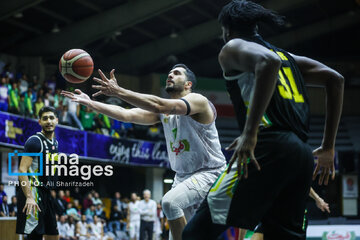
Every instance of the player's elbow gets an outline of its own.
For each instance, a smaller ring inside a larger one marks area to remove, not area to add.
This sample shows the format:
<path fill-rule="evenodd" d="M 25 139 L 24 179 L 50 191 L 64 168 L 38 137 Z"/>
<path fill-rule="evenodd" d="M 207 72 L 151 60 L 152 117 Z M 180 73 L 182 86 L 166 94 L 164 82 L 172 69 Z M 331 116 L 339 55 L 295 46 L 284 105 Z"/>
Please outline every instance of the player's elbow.
<path fill-rule="evenodd" d="M 264 74 L 268 76 L 271 75 L 277 75 L 279 70 L 281 66 L 281 61 L 279 57 L 278 58 L 276 54 L 275 56 L 272 54 L 265 54 L 260 56 L 259 55 L 255 68 L 255 74 L 259 74 L 257 75 Z M 276 80 L 275 78 L 274 81 Z"/>
<path fill-rule="evenodd" d="M 271 52 L 272 53 L 265 54 L 260 57 L 260 62 L 266 67 L 272 68 L 278 70 L 276 71 L 277 73 L 280 68 L 282 63 L 280 58 L 275 54 Z"/>
<path fill-rule="evenodd" d="M 339 73 L 333 70 L 332 72 L 331 70 L 331 77 L 327 78 L 329 80 L 326 83 L 326 87 L 335 88 L 341 90 L 339 89 L 343 89 L 345 81 L 344 77 Z"/>

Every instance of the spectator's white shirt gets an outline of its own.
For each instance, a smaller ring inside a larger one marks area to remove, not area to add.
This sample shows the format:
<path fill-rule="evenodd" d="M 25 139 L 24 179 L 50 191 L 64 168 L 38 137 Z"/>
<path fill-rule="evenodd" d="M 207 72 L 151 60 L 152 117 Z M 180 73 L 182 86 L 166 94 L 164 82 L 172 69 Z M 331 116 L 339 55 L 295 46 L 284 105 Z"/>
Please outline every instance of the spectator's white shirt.
<path fill-rule="evenodd" d="M 75 237 L 75 224 L 71 224 L 67 223 L 68 226 L 67 237 Z"/>
<path fill-rule="evenodd" d="M 77 113 L 77 109 L 78 103 L 74 102 L 71 101 L 66 98 L 65 97 L 68 108 L 68 112 L 71 113 L 75 114 Z"/>
<path fill-rule="evenodd" d="M 21 79 L 20 81 L 20 85 L 19 86 L 20 92 L 21 94 L 25 92 L 27 92 L 29 84 L 28 83 L 25 79 Z"/>
<path fill-rule="evenodd" d="M 140 201 L 134 201 L 136 202 L 131 202 L 128 204 L 130 215 L 130 221 L 140 221 L 140 211 L 139 207 Z"/>
<path fill-rule="evenodd" d="M 84 223 L 80 221 L 77 224 L 80 229 L 80 235 L 86 235 L 88 232 L 88 227 L 86 222 Z M 83 236 L 79 236 L 79 240 L 87 240 L 87 237 Z"/>
<path fill-rule="evenodd" d="M 144 201 L 146 200 L 141 200 L 139 204 L 139 207 L 141 216 L 141 220 L 152 222 L 154 222 L 156 218 L 157 214 L 157 205 L 155 201 L 151 199 L 150 198 L 148 202 Z"/>
<path fill-rule="evenodd" d="M 100 221 L 95 224 L 96 223 L 90 223 L 92 239 L 100 240 L 103 238 L 101 237 L 102 229 L 103 227 L 101 222 Z"/>
<path fill-rule="evenodd" d="M 66 223 L 62 223 L 59 221 L 58 220 L 57 224 L 59 235 L 63 237 L 66 237 L 68 233 L 69 227 L 70 226 Z"/>
<path fill-rule="evenodd" d="M 95 206 L 99 204 L 102 204 L 102 200 L 99 198 L 92 198 L 93 205 L 95 205 Z"/>

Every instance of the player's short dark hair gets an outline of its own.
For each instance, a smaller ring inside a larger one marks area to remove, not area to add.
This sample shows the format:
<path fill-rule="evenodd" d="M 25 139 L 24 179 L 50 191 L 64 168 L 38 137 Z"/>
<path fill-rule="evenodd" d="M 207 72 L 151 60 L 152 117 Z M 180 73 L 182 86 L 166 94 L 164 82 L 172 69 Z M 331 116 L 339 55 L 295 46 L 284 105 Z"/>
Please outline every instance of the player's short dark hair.
<path fill-rule="evenodd" d="M 231 2 L 224 6 L 219 14 L 218 19 L 221 25 L 229 29 L 236 30 L 240 32 L 253 32 L 259 22 L 261 22 L 278 25 L 284 25 L 284 17 L 279 15 L 271 10 L 265 8 L 260 5 L 250 1 L 242 0 L 232 0 Z"/>
<path fill-rule="evenodd" d="M 191 89 L 193 90 L 195 87 L 197 82 L 195 74 L 184 64 L 180 63 L 181 64 L 177 64 L 172 67 L 172 69 L 174 69 L 178 67 L 184 68 L 186 70 L 185 72 L 186 78 L 187 76 L 187 81 L 191 81 L 192 82 L 192 86 Z"/>
<path fill-rule="evenodd" d="M 56 117 L 57 117 L 57 113 L 54 107 L 48 106 L 44 106 L 46 107 L 42 107 L 39 111 L 39 118 L 41 118 L 43 114 L 43 113 L 48 112 L 53 112 Z"/>

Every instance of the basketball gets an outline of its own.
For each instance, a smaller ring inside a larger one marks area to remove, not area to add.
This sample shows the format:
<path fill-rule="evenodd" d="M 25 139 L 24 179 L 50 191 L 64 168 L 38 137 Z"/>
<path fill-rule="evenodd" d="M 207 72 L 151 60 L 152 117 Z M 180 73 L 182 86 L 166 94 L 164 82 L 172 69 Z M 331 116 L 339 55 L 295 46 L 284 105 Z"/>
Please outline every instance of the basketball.
<path fill-rule="evenodd" d="M 93 61 L 90 55 L 85 51 L 81 49 L 71 49 L 66 52 L 61 58 L 59 62 L 59 70 L 64 78 L 69 82 L 74 83 L 81 83 L 87 80 L 91 75 L 93 71 L 94 66 Z"/>

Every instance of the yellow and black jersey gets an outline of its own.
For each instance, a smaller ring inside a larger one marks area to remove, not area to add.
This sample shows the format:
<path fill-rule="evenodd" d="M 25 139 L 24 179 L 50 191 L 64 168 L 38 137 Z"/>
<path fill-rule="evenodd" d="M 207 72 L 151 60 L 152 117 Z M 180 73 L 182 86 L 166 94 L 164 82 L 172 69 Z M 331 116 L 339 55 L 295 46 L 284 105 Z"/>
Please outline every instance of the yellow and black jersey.
<path fill-rule="evenodd" d="M 273 95 L 260 124 L 260 131 L 273 130 L 288 130 L 294 132 L 298 137 L 304 141 L 308 139 L 309 123 L 309 103 L 307 91 L 305 87 L 305 83 L 301 73 L 295 61 L 288 52 L 276 47 L 265 41 L 258 35 L 252 38 L 253 42 L 260 44 L 274 52 L 281 58 L 282 64 L 278 76 L 276 87 Z M 255 84 L 255 74 L 246 72 L 235 76 L 223 76 L 226 80 L 226 86 L 235 110 L 240 128 L 242 129 L 246 120 L 246 116 L 249 111 L 248 106 L 252 96 L 253 88 Z"/>

